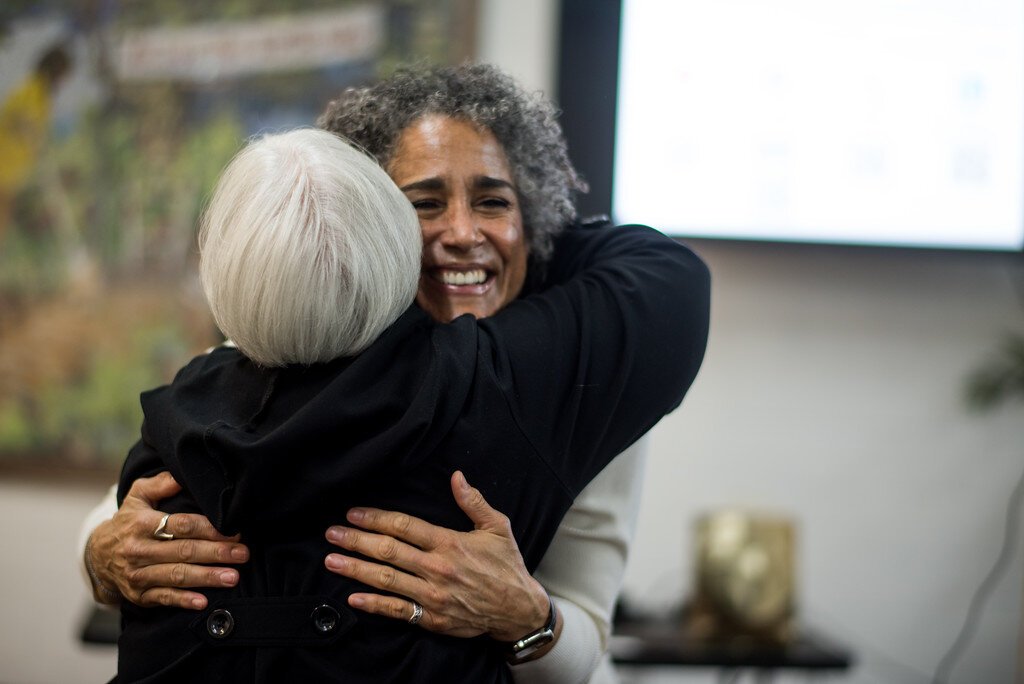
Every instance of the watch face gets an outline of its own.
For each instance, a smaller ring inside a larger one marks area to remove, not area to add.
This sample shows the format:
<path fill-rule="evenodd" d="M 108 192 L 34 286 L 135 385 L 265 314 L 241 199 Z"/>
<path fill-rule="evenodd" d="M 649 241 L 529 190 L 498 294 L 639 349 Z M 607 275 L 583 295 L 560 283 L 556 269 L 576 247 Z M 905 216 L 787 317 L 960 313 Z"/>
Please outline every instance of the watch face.
<path fill-rule="evenodd" d="M 554 634 L 553 629 L 549 626 L 547 626 L 529 635 L 518 641 L 513 644 L 513 660 L 520 660 L 528 656 L 550 642 L 554 639 Z"/>
<path fill-rule="evenodd" d="M 527 651 L 531 652 L 543 645 L 553 640 L 557 617 L 557 612 L 553 600 L 549 593 L 548 597 L 549 603 L 549 611 L 546 625 L 516 641 L 512 645 L 512 652 L 515 657 L 519 657 L 527 654 Z"/>

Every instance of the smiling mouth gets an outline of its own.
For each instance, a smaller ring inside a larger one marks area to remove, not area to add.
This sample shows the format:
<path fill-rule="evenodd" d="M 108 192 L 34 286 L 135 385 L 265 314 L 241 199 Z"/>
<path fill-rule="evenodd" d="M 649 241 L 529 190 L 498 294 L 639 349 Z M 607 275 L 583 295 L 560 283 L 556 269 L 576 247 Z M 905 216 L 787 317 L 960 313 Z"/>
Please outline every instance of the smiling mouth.
<path fill-rule="evenodd" d="M 459 271 L 447 269 L 437 269 L 435 272 L 436 279 L 444 285 L 453 286 L 482 285 L 488 280 L 488 273 L 483 269 L 476 269 L 465 271 Z"/>

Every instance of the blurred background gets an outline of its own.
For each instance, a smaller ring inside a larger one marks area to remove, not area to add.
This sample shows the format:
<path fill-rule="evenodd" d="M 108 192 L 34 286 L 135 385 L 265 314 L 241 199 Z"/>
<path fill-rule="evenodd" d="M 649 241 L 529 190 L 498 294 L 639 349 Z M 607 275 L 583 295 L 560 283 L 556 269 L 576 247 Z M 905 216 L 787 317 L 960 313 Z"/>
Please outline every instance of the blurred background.
<path fill-rule="evenodd" d="M 546 0 L 402 0 L 370 2 L 283 0 L 7 2 L 0 9 L 0 581 L 0 683 L 13 684 L 106 681 L 115 672 L 113 648 L 82 645 L 79 636 L 91 604 L 77 567 L 75 539 L 81 520 L 112 482 L 139 425 L 138 392 L 169 379 L 175 368 L 217 339 L 195 278 L 194 222 L 217 172 L 249 135 L 310 123 L 335 92 L 386 73 L 402 60 L 489 61 L 560 102 L 572 152 L 595 189 L 585 209 L 605 212 L 611 204 L 611 129 L 592 128 L 596 108 L 615 104 L 616 33 L 599 21 L 619 3 Z M 940 662 L 957 642 L 948 682 L 1020 682 L 1023 565 L 1019 549 L 1021 512 L 1011 497 L 1024 469 L 1024 404 L 1013 396 L 1014 335 L 1024 334 L 1024 244 L 1002 250 L 902 248 L 687 237 L 709 264 L 714 277 L 711 335 L 705 365 L 682 407 L 652 431 L 639 528 L 625 579 L 624 605 L 646 614 L 676 613 L 694 592 L 695 522 L 704 512 L 732 507 L 784 515 L 795 523 L 795 622 L 825 634 L 853 654 L 851 669 L 830 676 L 835 682 L 932 682 Z M 624 668 L 627 682 L 712 682 L 722 674 L 711 668 Z M 992 141 L 1024 159 L 1019 115 L 1016 132 Z M 599 42 L 569 55 L 581 36 Z M 980 411 L 978 398 L 1008 396 Z M 800 673 L 780 673 L 779 681 L 803 681 Z M 1021 205 L 1024 183 L 1011 187 Z M 642 207 L 629 218 L 644 222 Z"/>

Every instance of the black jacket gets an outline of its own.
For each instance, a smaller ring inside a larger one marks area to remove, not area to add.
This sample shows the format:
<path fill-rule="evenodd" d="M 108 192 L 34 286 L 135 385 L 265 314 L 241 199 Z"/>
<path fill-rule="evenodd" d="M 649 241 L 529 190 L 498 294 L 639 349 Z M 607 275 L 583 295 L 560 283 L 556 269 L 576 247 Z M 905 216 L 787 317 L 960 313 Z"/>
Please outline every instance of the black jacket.
<path fill-rule="evenodd" d="M 708 331 L 709 275 L 695 254 L 649 228 L 628 226 L 570 229 L 558 240 L 543 292 L 521 298 L 490 319 L 463 316 L 449 324 L 436 324 L 415 304 L 363 354 L 316 366 L 260 369 L 234 349 L 220 349 L 191 361 L 170 385 L 142 394 L 145 417 L 141 440 L 129 454 L 120 481 L 119 500 L 135 479 L 168 469 L 184 487 L 183 494 L 161 504 L 163 511 L 201 511 L 225 534 L 240 532 L 253 553 L 235 589 L 208 591 L 210 607 L 202 612 L 124 606 L 118 681 L 319 682 L 509 682 L 503 647 L 486 638 L 466 639 L 439 636 L 405 623 L 351 611 L 345 603 L 350 592 L 374 590 L 327 572 L 322 560 L 331 551 L 323 532 L 355 504 L 399 510 L 449 528 L 472 528 L 450 495 L 449 475 L 460 468 L 494 507 L 508 515 L 527 566 L 536 567 L 563 516 L 583 487 L 612 459 L 679 404 L 701 364 Z"/>

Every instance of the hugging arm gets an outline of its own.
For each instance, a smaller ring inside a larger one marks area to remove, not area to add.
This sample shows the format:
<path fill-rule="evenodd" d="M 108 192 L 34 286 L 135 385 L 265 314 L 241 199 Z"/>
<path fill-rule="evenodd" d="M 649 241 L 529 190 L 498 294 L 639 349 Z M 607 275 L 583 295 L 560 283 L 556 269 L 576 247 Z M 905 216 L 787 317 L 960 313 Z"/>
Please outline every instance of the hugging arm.
<path fill-rule="evenodd" d="M 529 575 L 512 534 L 508 518 L 488 505 L 480 492 L 469 484 L 461 473 L 455 473 L 451 481 L 454 500 L 474 524 L 473 532 L 456 532 L 398 512 L 356 508 L 349 511 L 347 520 L 361 528 L 334 526 L 327 531 L 328 541 L 344 549 L 391 564 L 381 565 L 341 554 L 330 554 L 324 562 L 329 570 L 365 583 L 413 599 L 425 609 L 419 625 L 434 632 L 460 637 L 474 637 L 485 633 L 500 641 L 512 641 L 535 629 L 532 624 L 545 624 L 550 607 L 544 589 Z M 399 619 L 409 619 L 408 600 L 375 594 L 353 594 L 348 601 L 356 608 Z"/>
<path fill-rule="evenodd" d="M 639 508 L 644 467 L 646 439 L 642 439 L 620 455 L 599 474 L 578 497 L 564 519 L 534 575 L 551 593 L 566 620 L 562 636 L 545 657 L 511 668 L 516 684 L 559 684 L 563 682 L 586 681 L 595 668 L 610 668 L 611 664 L 606 652 L 610 635 L 613 612 L 622 584 L 629 548 L 634 535 Z M 609 674 L 595 680 L 605 681 L 611 678 Z"/>
<path fill-rule="evenodd" d="M 681 400 L 701 364 L 708 331 L 709 282 L 707 269 L 693 253 L 648 229 L 634 228 L 572 232 L 555 251 L 570 256 L 551 264 L 552 280 L 564 284 L 556 293 L 514 304 L 480 325 L 501 328 L 494 340 L 520 339 L 519 348 L 536 349 L 535 341 L 552 335 L 564 341 L 549 348 L 569 350 L 565 358 L 555 358 L 545 346 L 541 353 L 515 358 L 495 372 L 510 379 L 528 425 L 541 426 L 534 433 L 541 450 L 567 460 L 581 485 L 603 468 L 615 451 L 628 445 Z M 579 681 L 568 671 L 586 670 L 606 645 L 612 609 L 619 589 L 638 503 L 639 466 L 625 464 L 619 474 L 620 499 L 616 505 L 606 496 L 602 505 L 577 506 L 555 540 L 539 572 L 545 583 L 572 618 L 574 626 L 551 650 L 551 655 L 523 665 L 518 681 Z M 423 575 L 437 551 L 419 547 L 416 538 L 406 534 L 408 526 L 457 539 L 458 534 L 397 513 L 375 511 L 373 523 L 358 522 L 372 531 L 346 530 L 342 548 L 357 550 L 391 566 L 359 561 L 334 570 L 427 605 L 431 592 L 459 593 L 459 586 L 443 574 Z M 487 610 L 474 605 L 477 619 L 495 614 L 517 615 L 520 636 L 545 623 L 535 608 L 545 602 L 528 583 L 517 583 L 524 588 L 517 599 L 495 600 Z M 403 619 L 410 614 L 407 601 L 380 597 L 362 608 Z M 514 563 L 481 566 L 497 576 L 508 575 Z M 481 618 L 476 629 L 500 639 Z M 553 396 L 566 411 L 550 411 Z M 479 602 L 479 593 L 465 599 Z"/>
<path fill-rule="evenodd" d="M 189 588 L 234 586 L 238 580 L 237 570 L 226 566 L 246 562 L 249 550 L 236 538 L 222 536 L 203 515 L 176 513 L 169 518 L 167 528 L 176 538 L 171 541 L 156 541 L 152 535 L 164 514 L 156 508 L 160 500 L 177 494 L 181 488 L 167 472 L 154 476 L 136 480 L 118 508 L 114 487 L 84 520 L 79 536 L 80 568 L 94 598 L 99 604 L 114 605 L 126 600 L 144 606 L 161 605 L 200 610 L 206 607 L 207 599 L 202 593 L 188 591 Z"/>
<path fill-rule="evenodd" d="M 153 535 L 165 514 L 158 508 L 161 501 L 178 495 L 182 489 L 147 441 L 147 425 L 144 421 L 141 439 L 132 447 L 126 459 L 122 476 L 126 489 L 113 488 L 83 521 L 78 538 L 78 557 L 83 574 L 96 602 L 114 606 L 125 600 L 140 606 L 168 606 L 194 610 L 203 610 L 208 603 L 206 595 L 189 589 L 233 587 L 239 582 L 238 570 L 229 566 L 247 562 L 250 552 L 237 536 L 228 537 L 220 533 L 206 516 L 195 513 L 177 512 L 169 516 L 164 529 L 175 537 L 170 540 L 157 540 Z"/>
<path fill-rule="evenodd" d="M 336 553 L 327 559 L 327 569 L 401 595 L 425 606 L 422 628 L 451 634 L 456 626 L 466 636 L 485 633 L 508 642 L 543 625 L 547 604 L 545 590 L 552 595 L 563 627 L 555 641 L 535 658 L 511 668 L 518 684 L 568 684 L 587 681 L 607 648 L 612 614 L 624 573 L 628 550 L 635 527 L 643 469 L 643 439 L 620 455 L 578 496 L 532 578 L 529 574 L 510 535 L 484 536 L 473 511 L 466 511 L 478 526 L 474 532 L 456 532 L 395 512 L 374 510 L 358 524 L 366 528 L 334 526 L 327 538 L 343 549 L 356 550 L 383 563 L 356 561 Z M 363 602 L 353 607 L 402 620 L 408 619 L 408 601 L 369 593 L 356 597 Z M 481 502 L 483 521 L 491 509 Z"/>

